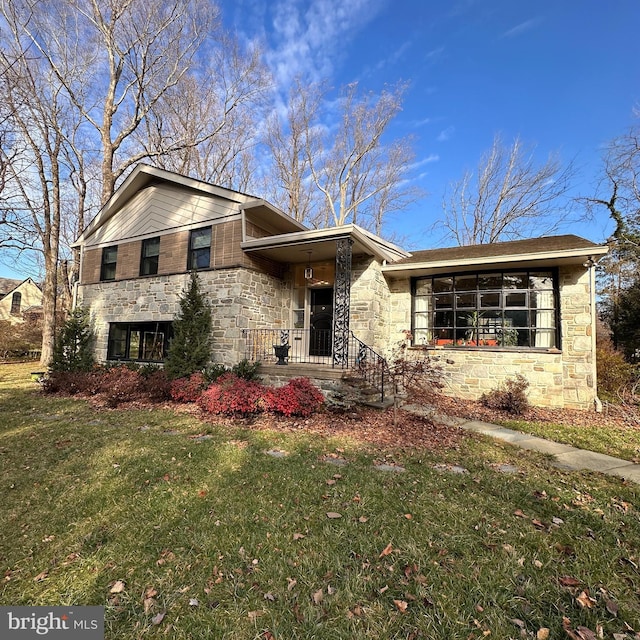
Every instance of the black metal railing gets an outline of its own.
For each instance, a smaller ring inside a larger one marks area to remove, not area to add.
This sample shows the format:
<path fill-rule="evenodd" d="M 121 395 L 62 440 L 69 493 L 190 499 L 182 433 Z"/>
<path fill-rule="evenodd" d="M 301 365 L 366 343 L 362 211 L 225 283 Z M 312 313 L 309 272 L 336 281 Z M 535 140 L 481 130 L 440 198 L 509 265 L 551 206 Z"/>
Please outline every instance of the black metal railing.
<path fill-rule="evenodd" d="M 382 400 L 385 393 L 385 386 L 388 380 L 387 363 L 384 357 L 360 340 L 350 331 L 348 346 L 348 356 L 343 364 L 335 365 L 332 355 L 332 329 L 244 329 L 242 333 L 245 341 L 244 356 L 248 361 L 260 361 L 266 363 L 276 363 L 275 347 L 288 345 L 286 361 L 292 363 L 325 365 L 350 370 L 379 392 Z"/>

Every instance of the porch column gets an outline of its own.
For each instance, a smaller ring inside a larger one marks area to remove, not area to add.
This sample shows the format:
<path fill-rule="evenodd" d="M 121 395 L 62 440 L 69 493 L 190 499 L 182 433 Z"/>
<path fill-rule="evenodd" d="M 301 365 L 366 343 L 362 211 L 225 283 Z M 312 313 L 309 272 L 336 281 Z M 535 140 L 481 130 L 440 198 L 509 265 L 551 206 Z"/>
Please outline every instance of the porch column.
<path fill-rule="evenodd" d="M 344 238 L 336 240 L 336 260 L 334 294 L 333 335 L 333 366 L 345 368 L 348 364 L 348 353 L 350 318 L 350 294 L 351 282 L 352 248 L 353 241 L 349 238 Z"/>

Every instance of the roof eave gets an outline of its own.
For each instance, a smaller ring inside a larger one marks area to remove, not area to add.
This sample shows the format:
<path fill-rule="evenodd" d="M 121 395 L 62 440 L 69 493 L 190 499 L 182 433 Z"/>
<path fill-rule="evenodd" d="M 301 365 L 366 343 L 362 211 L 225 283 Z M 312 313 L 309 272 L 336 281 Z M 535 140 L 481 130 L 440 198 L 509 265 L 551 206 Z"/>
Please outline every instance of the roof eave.
<path fill-rule="evenodd" d="M 595 246 L 575 249 L 541 253 L 515 254 L 499 256 L 486 256 L 463 259 L 456 259 L 433 261 L 425 261 L 413 263 L 391 264 L 383 265 L 382 270 L 386 273 L 397 273 L 421 271 L 426 272 L 442 271 L 447 269 L 458 271 L 473 267 L 511 264 L 515 265 L 536 263 L 577 264 L 584 260 L 591 258 L 596 262 L 609 251 L 607 246 L 593 245 Z"/>

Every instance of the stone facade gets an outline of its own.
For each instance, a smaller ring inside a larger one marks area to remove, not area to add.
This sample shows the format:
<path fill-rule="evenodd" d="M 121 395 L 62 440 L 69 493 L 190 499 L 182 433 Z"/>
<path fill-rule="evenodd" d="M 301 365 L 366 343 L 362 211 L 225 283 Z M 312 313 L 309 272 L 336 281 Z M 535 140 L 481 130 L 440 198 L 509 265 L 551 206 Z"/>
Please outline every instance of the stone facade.
<path fill-rule="evenodd" d="M 484 393 L 493 390 L 506 379 L 521 374 L 529 381 L 529 398 L 533 405 L 592 409 L 597 396 L 595 385 L 595 364 L 593 360 L 590 274 L 582 268 L 573 266 L 559 269 L 560 319 L 562 327 L 562 341 L 560 349 L 521 351 L 466 347 L 448 348 L 410 349 L 416 357 L 426 351 L 442 364 L 444 371 L 443 382 L 445 386 L 443 391 L 449 395 L 466 399 L 477 399 Z M 411 294 L 409 277 L 389 280 L 391 299 L 389 308 L 390 320 L 389 344 L 402 340 L 402 331 L 411 328 Z"/>
<path fill-rule="evenodd" d="M 287 326 L 290 318 L 290 296 L 289 289 L 282 280 L 257 271 L 243 268 L 236 268 L 198 272 L 201 286 L 212 308 L 212 361 L 231 366 L 244 358 L 245 343 L 242 336 L 242 328 L 270 328 Z M 107 345 L 110 323 L 127 322 L 172 321 L 179 313 L 179 296 L 189 283 L 189 274 L 168 276 L 156 276 L 117 282 L 105 282 L 88 286 L 80 286 L 78 292 L 78 304 L 89 307 L 97 338 L 96 356 L 99 361 L 105 361 L 107 357 Z"/>

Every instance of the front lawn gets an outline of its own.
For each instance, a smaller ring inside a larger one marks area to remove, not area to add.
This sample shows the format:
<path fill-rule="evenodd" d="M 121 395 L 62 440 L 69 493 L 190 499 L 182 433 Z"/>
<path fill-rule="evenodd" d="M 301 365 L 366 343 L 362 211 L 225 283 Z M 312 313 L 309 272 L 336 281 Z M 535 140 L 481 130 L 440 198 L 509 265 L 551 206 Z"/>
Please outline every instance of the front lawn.
<path fill-rule="evenodd" d="M 640 527 L 638 486 L 595 474 L 565 473 L 551 467 L 546 457 L 463 433 L 459 439 L 424 439 L 429 448 L 370 444 L 367 415 L 350 416 L 351 428 L 332 431 L 330 414 L 323 434 L 308 432 L 304 419 L 250 425 L 204 422 L 195 411 L 140 407 L 97 411 L 85 401 L 42 396 L 23 365 L 0 365 L 0 488 L 4 500 L 0 539 L 1 605 L 105 605 L 106 638 L 342 639 L 347 638 L 567 638 L 581 626 L 605 637 L 633 638 L 640 629 Z"/>

